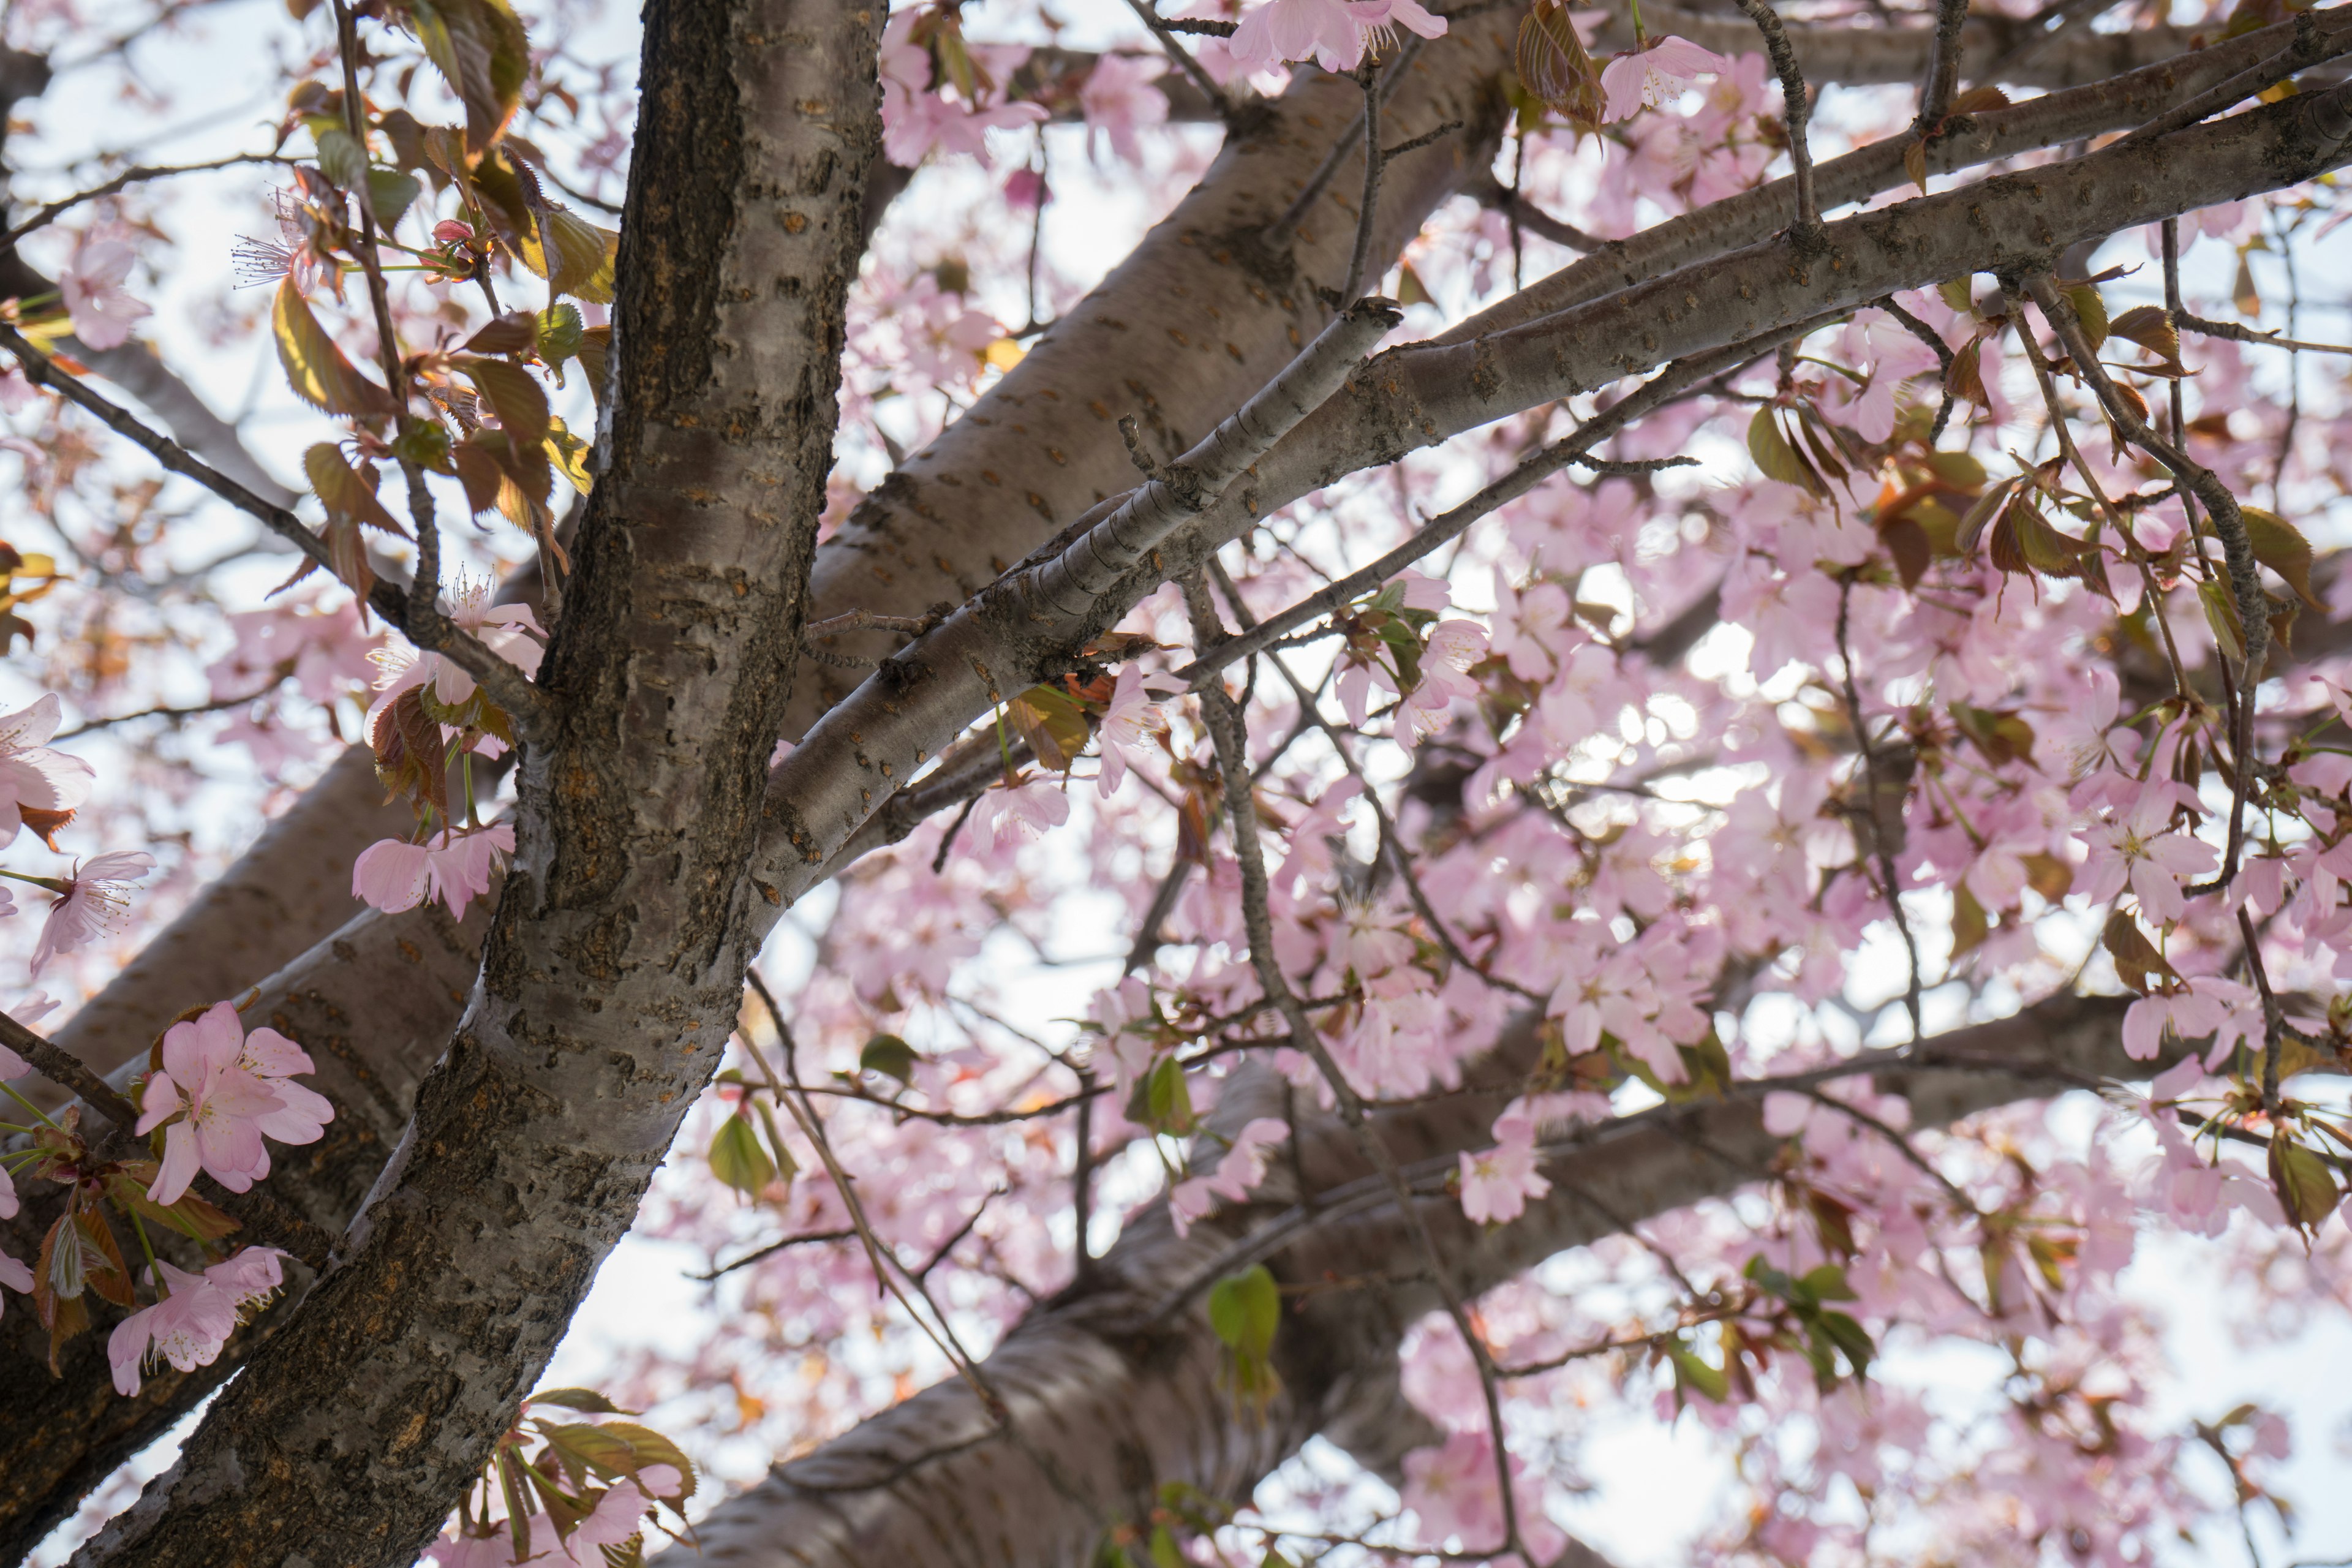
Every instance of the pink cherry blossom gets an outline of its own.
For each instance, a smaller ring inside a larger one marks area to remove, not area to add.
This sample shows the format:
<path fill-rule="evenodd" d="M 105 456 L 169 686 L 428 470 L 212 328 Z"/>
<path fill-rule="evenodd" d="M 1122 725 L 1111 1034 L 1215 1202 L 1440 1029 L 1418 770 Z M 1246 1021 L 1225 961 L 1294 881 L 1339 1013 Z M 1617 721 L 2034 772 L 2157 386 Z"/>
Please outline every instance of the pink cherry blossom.
<path fill-rule="evenodd" d="M 122 1320 L 110 1337 L 108 1351 L 115 1388 L 127 1398 L 140 1392 L 142 1369 L 159 1357 L 184 1373 L 213 1362 L 239 1321 L 236 1305 L 227 1291 L 200 1275 L 186 1273 L 168 1262 L 156 1263 L 161 1300 Z"/>
<path fill-rule="evenodd" d="M 1606 98 L 1603 122 L 1628 119 L 1644 106 L 1661 108 L 1681 94 L 1700 75 L 1728 71 L 1730 61 L 1681 37 L 1667 36 L 1652 39 L 1648 49 L 1620 54 L 1602 68 L 1601 80 Z"/>
<path fill-rule="evenodd" d="M 358 856 L 353 864 L 352 896 L 385 913 L 401 913 L 423 902 L 432 883 L 431 852 L 425 846 L 401 839 L 385 839 L 370 846 Z"/>
<path fill-rule="evenodd" d="M 1413 743 L 1443 729 L 1454 700 L 1474 696 L 1480 688 L 1465 672 L 1488 652 L 1485 629 L 1465 619 L 1440 622 L 1432 631 L 1420 659 L 1420 681 L 1399 708 L 1399 741 Z"/>
<path fill-rule="evenodd" d="M 96 771 L 84 760 L 49 748 L 45 744 L 60 724 L 60 700 L 49 692 L 21 710 L 0 718 L 0 846 L 15 841 L 21 824 L 20 807 L 47 812 L 70 811 L 79 808 L 88 798 Z"/>
<path fill-rule="evenodd" d="M 4 1251 L 0 1251 L 0 1285 L 21 1293 L 30 1294 L 34 1290 L 37 1281 L 31 1267 Z"/>
<path fill-rule="evenodd" d="M 1060 789 L 1039 780 L 1025 780 L 1016 784 L 989 788 L 980 796 L 972 811 L 968 829 L 976 846 L 986 848 L 1017 846 L 1042 837 L 1044 833 L 1066 822 L 1069 813 L 1068 796 Z"/>
<path fill-rule="evenodd" d="M 1099 726 L 1100 768 L 1097 778 L 1098 794 L 1106 798 L 1117 793 L 1123 784 L 1129 763 L 1141 763 L 1150 754 L 1150 740 L 1167 731 L 1167 722 L 1160 714 L 1140 668 L 1130 664 L 1119 670 L 1108 710 Z"/>
<path fill-rule="evenodd" d="M 1402 1501 L 1418 1518 L 1420 1539 L 1433 1545 L 1456 1540 L 1466 1552 L 1492 1551 L 1503 1545 L 1505 1527 L 1493 1441 L 1485 1431 L 1456 1431 L 1437 1447 L 1419 1449 L 1404 1456 Z M 1543 1515 L 1539 1479 L 1528 1474 L 1526 1461 L 1516 1454 L 1507 1456 L 1515 1509 L 1523 1539 L 1540 1563 L 1549 1563 L 1566 1545 L 1565 1536 Z"/>
<path fill-rule="evenodd" d="M 590 1514 L 580 1521 L 563 1543 L 559 1560 L 581 1568 L 605 1568 L 604 1546 L 619 1546 L 642 1531 L 644 1517 L 650 1504 L 635 1482 L 625 1479 L 615 1482 L 598 1500 Z"/>
<path fill-rule="evenodd" d="M 1347 0 L 1267 0 L 1243 18 L 1238 28 L 1226 43 L 1232 58 L 1253 69 L 1263 69 L 1286 61 L 1314 59 L 1327 71 L 1351 71 L 1360 60 L 1364 41 L 1364 26 Z"/>
<path fill-rule="evenodd" d="M 332 1116 L 331 1103 L 306 1088 L 286 1081 L 289 1072 L 313 1070 L 309 1056 L 273 1029 L 255 1030 L 251 1044 L 232 1005 L 222 1001 L 195 1019 L 174 1024 L 165 1032 L 161 1047 L 163 1068 L 149 1077 L 142 1092 L 139 1135 L 164 1127 L 164 1154 L 148 1197 L 163 1205 L 178 1201 L 200 1167 L 230 1191 L 244 1192 L 270 1169 L 263 1133 L 288 1143 L 315 1142 Z"/>
<path fill-rule="evenodd" d="M 282 1289 L 284 1252 L 266 1246 L 247 1246 L 223 1262 L 213 1264 L 205 1270 L 205 1279 L 227 1296 L 234 1308 L 241 1313 L 249 1308 L 267 1304 Z"/>
<path fill-rule="evenodd" d="M 512 825 L 501 822 L 454 837 L 446 830 L 426 844 L 425 862 L 433 896 L 441 899 L 457 920 L 463 920 L 471 899 L 487 895 L 493 875 L 503 868 L 516 844 Z"/>
<path fill-rule="evenodd" d="M 116 240 L 85 240 L 59 274 L 60 289 L 76 335 L 92 350 L 110 350 L 124 344 L 136 322 L 152 313 L 152 307 L 135 299 L 123 285 L 137 257 L 130 246 Z"/>
<path fill-rule="evenodd" d="M 1549 1192 L 1549 1181 L 1537 1169 L 1540 1160 L 1534 1146 L 1535 1120 L 1522 1109 L 1515 1108 L 1497 1120 L 1493 1129 L 1498 1146 L 1475 1155 L 1466 1152 L 1459 1155 L 1461 1200 L 1465 1215 L 1476 1224 L 1503 1224 L 1518 1217 L 1529 1199 L 1541 1197 Z"/>
<path fill-rule="evenodd" d="M 1105 52 L 1079 90 L 1079 102 L 1089 130 L 1089 150 L 1099 157 L 1100 144 L 1107 140 L 1115 155 L 1130 163 L 1141 162 L 1137 134 L 1139 128 L 1162 124 L 1168 117 L 1167 94 L 1152 84 L 1166 68 L 1164 59 Z"/>
<path fill-rule="evenodd" d="M 52 902 L 33 957 L 30 974 L 37 978 L 53 957 L 110 936 L 119 929 L 130 900 L 130 884 L 144 878 L 156 862 L 144 851 L 115 851 L 77 864 L 65 890 Z"/>
<path fill-rule="evenodd" d="M 1180 1182 L 1170 1193 L 1170 1212 L 1179 1236 L 1188 1235 L 1191 1226 L 1218 1205 L 1218 1200 L 1237 1205 L 1259 1184 L 1273 1152 L 1289 1135 L 1288 1125 L 1278 1118 L 1253 1118 L 1241 1129 L 1212 1173 Z"/>
<path fill-rule="evenodd" d="M 37 401 L 39 392 L 26 376 L 19 366 L 10 365 L 0 371 L 0 412 L 10 414 L 21 413 Z"/>
<path fill-rule="evenodd" d="M 441 608 L 451 622 L 528 677 L 536 675 L 543 656 L 545 634 L 529 605 L 492 603 L 493 584 L 488 578 L 461 577 Z M 435 699 L 448 708 L 465 704 L 477 689 L 472 676 L 439 654 L 387 647 L 370 655 L 383 671 L 376 682 L 380 694 L 370 719 L 403 692 L 431 681 Z"/>
<path fill-rule="evenodd" d="M 2210 845 L 2169 829 L 2175 798 L 2168 792 L 2151 790 L 2123 816 L 2079 835 L 2089 846 L 2082 889 L 2095 904 L 2112 900 L 2127 885 L 2139 901 L 2141 912 L 2152 924 L 2166 925 L 2180 921 L 2188 909 L 2179 879 L 2213 869 L 2219 856 Z"/>

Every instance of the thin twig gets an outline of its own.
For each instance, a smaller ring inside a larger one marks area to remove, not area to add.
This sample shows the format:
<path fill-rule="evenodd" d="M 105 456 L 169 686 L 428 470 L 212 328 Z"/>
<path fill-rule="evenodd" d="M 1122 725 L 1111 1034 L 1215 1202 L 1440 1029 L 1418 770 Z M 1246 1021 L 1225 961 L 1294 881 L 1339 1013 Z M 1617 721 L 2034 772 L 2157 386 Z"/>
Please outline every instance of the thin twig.
<path fill-rule="evenodd" d="M 1850 606 L 1853 577 L 1851 572 L 1841 575 L 1836 639 L 1843 674 L 1843 689 L 1864 767 L 1865 800 L 1856 818 L 1867 831 L 1891 916 L 1905 944 L 1908 963 L 1906 1004 L 1915 1045 L 1924 1037 L 1920 951 L 1901 900 L 1901 889 L 1889 834 L 1882 828 L 1883 781 L 1865 711 L 1859 697 L 1849 636 Z M 1902 803 L 1897 799 L 1894 807 L 1899 814 Z"/>
<path fill-rule="evenodd" d="M 0 234 L 0 253 L 11 249 L 24 237 L 45 226 L 77 205 L 114 195 L 133 184 L 252 163 L 291 164 L 296 161 L 276 153 L 246 153 L 193 164 L 167 166 L 139 165 L 125 170 L 100 184 L 44 205 L 26 219 Z"/>
<path fill-rule="evenodd" d="M 1757 26 L 1784 92 L 1784 118 L 1789 142 L 1798 212 L 1790 229 L 1790 237 L 1800 251 L 1808 253 L 1821 246 L 1822 225 L 1807 132 L 1810 112 L 1805 82 L 1782 21 L 1766 0 L 1735 0 L 1738 9 Z"/>
<path fill-rule="evenodd" d="M 14 1052 L 51 1081 L 72 1091 L 117 1126 L 127 1136 L 134 1136 L 139 1115 L 137 1108 L 74 1055 L 54 1045 L 8 1015 L 0 1012 L 0 1045 Z"/>
<path fill-rule="evenodd" d="M 1391 1152 L 1367 1120 L 1366 1109 L 1289 984 L 1275 952 L 1267 879 L 1250 779 L 1244 716 L 1220 680 L 1211 680 L 1200 690 L 1200 701 L 1223 780 L 1227 830 L 1239 866 L 1244 918 L 1252 964 L 1264 993 L 1275 1001 L 1287 1026 L 1288 1044 L 1314 1062 L 1361 1153 L 1383 1179 L 1421 1252 L 1442 1300 L 1478 1371 L 1495 1452 L 1505 1536 L 1502 1547 L 1531 1561 L 1523 1547 L 1494 1361 L 1440 1255 L 1428 1221 Z M 1196 643 L 1206 654 L 1225 637 L 1200 571 L 1179 580 L 1193 621 Z"/>
<path fill-rule="evenodd" d="M 1178 42 L 1169 23 L 1160 18 L 1147 0 L 1127 0 L 1128 5 L 1150 32 L 1169 58 L 1202 95 L 1222 120 L 1230 121 L 1235 111 L 1234 102 L 1195 58 Z"/>
<path fill-rule="evenodd" d="M 1946 117 L 1957 86 L 1963 50 L 1962 37 L 1969 8 L 1969 0 L 1938 0 L 1936 26 L 1915 125 L 1916 133 L 1923 139 Z"/>

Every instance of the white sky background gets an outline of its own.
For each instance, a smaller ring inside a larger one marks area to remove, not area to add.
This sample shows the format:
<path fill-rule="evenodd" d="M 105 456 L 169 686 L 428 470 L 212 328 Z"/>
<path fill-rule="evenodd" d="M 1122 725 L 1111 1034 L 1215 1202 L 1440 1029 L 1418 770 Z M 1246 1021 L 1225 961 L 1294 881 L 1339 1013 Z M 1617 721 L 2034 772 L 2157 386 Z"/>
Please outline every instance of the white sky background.
<path fill-rule="evenodd" d="M 2244 1349 L 2206 1244 L 2175 1237 L 2145 1247 L 2130 1276 L 2137 1290 L 2169 1311 L 2175 1380 L 2165 1388 L 2167 1415 L 2211 1417 L 2247 1399 L 2291 1415 L 2296 1456 L 2271 1472 L 2302 1513 L 2292 1548 L 2263 1521 L 2265 1563 L 2352 1559 L 2352 1322 L 2327 1321 L 2281 1344 Z M 281 108 L 273 48 L 289 32 L 276 0 L 237 0 L 196 16 L 180 34 L 140 47 L 132 56 L 142 74 L 171 100 L 157 112 L 113 98 L 107 71 L 64 72 L 38 103 L 19 108 L 38 125 L 38 137 L 11 138 L 14 150 L 42 161 L 18 172 L 18 198 L 45 197 L 86 182 L 48 169 L 80 155 L 127 150 L 143 161 L 189 162 L 262 147 Z M 196 329 L 227 274 L 229 247 L 239 234 L 269 236 L 268 171 L 237 170 L 180 181 L 168 213 L 176 273 L 134 275 L 133 286 L 158 309 L 143 329 L 219 411 L 237 413 L 264 462 L 290 479 L 306 444 L 331 435 L 331 423 L 299 405 L 281 384 L 267 331 L 250 333 L 225 351 Z M 1562 1515 L 1565 1522 L 1628 1568 L 1673 1564 L 1732 1480 L 1711 1441 L 1634 1413 L 1601 1419 L 1583 1455 L 1595 1491 Z M 708 1288 L 684 1278 L 707 1261 L 681 1247 L 630 1238 L 604 1272 L 547 1381 L 593 1384 L 617 1347 L 637 1343 L 691 1348 L 708 1309 Z M 1117 261 L 1174 190 L 1154 192 L 1086 163 L 1081 130 L 1054 132 L 1055 205 L 1045 219 L 1049 255 L 1066 274 L 1091 280 Z M 1042 967 L 1018 941 L 1000 934 L 983 956 L 1026 1022 L 1053 1038 L 1118 966 Z M 1908 1382 L 1980 1385 L 1984 1368 L 1965 1351 L 1932 1359 L 1895 1357 L 1884 1373 Z M 572 30 L 574 56 L 634 58 L 634 20 L 622 14 Z M 227 852 L 252 829 L 249 793 L 240 780 L 219 792 L 224 813 L 205 829 L 207 846 Z M 1091 5 L 1064 40 L 1081 47 L 1133 35 L 1118 7 Z M 1076 906 L 1063 911 L 1060 954 L 1103 952 L 1101 921 Z M 242 523 L 213 505 L 184 547 L 190 561 L 213 555 Z M 764 961 L 770 976 L 787 982 L 808 963 L 807 942 L 788 921 Z M 1884 962 L 1875 976 L 1860 964 L 1854 999 L 1874 1003 L 1897 987 Z M 2181 1562 L 2241 1563 L 2244 1552 L 2233 1536 L 2218 1536 Z M 2334 270 L 2305 271 L 2336 306 L 2352 262 L 2338 244 Z M 274 558 L 236 579 L 254 604 L 287 568 Z M 2306 334 L 2342 336 L 2341 309 L 2304 318 Z M 556 409 L 584 429 L 585 396 L 575 381 Z M 1006 321 L 1018 321 L 1026 302 L 1007 293 L 980 301 Z M 505 530 L 480 542 L 505 560 L 522 553 L 519 537 Z M 53 270 L 60 256 L 46 236 L 26 247 L 35 263 Z M 191 665 L 176 700 L 205 695 L 201 670 Z M 33 689 L 0 672 L 0 695 L 14 702 Z M 1140 1200 L 1155 1178 L 1129 1175 L 1123 1198 Z M 266 289 L 237 297 L 246 310 L 266 310 Z M 926 181 L 973 179 L 970 168 L 926 174 Z M 2200 1472 L 2217 1498 L 2225 1488 L 2218 1465 Z M 1114 1233 L 1116 1215 L 1104 1215 L 1097 1248 Z M 974 8 L 974 31 L 988 32 L 986 8 Z M 822 896 L 795 914 L 821 919 Z M 1720 479 L 1745 458 L 1717 458 Z M 2134 281 L 2116 286 L 2116 297 L 2144 292 Z M 748 1471 L 753 1455 L 729 1456 Z"/>

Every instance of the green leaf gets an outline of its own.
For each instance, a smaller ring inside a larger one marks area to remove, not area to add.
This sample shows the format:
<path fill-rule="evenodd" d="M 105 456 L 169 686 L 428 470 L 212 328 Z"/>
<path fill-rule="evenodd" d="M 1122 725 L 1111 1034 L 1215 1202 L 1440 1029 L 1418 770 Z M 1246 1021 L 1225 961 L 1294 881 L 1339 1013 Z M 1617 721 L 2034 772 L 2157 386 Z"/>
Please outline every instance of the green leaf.
<path fill-rule="evenodd" d="M 2253 552 L 2261 563 L 2271 568 L 2292 587 L 2304 605 L 2325 615 L 2327 607 L 2313 595 L 2310 576 L 2315 554 L 2309 542 L 2294 526 L 2269 510 L 2242 505 L 2240 509 Z"/>
<path fill-rule="evenodd" d="M 1223 1344 L 1237 1352 L 1263 1356 L 1270 1348 L 1280 1325 L 1281 1307 L 1278 1287 L 1270 1271 L 1262 1264 L 1219 1279 L 1211 1289 L 1207 1304 L 1210 1324 Z"/>
<path fill-rule="evenodd" d="M 1769 406 L 1759 408 L 1748 429 L 1748 446 L 1761 472 L 1769 479 L 1796 485 L 1818 495 L 1825 489 L 1819 478 L 1788 439 Z"/>
<path fill-rule="evenodd" d="M 341 127 L 330 127 L 315 132 L 320 170 L 339 190 L 355 191 L 368 177 L 370 163 L 367 153 L 356 139 Z"/>
<path fill-rule="evenodd" d="M 738 1113 L 726 1117 L 713 1140 L 707 1156 L 712 1175 L 723 1184 L 755 1198 L 775 1177 L 777 1170 L 761 1143 L 753 1125 Z"/>
<path fill-rule="evenodd" d="M 2270 1173 L 2278 1196 L 2292 1224 L 2307 1230 L 2315 1229 L 2333 1212 L 2341 1196 L 2332 1167 L 2323 1156 L 2280 1133 L 2273 1136 L 2269 1154 Z"/>
<path fill-rule="evenodd" d="M 2065 290 L 2065 296 L 2074 306 L 2084 334 L 2095 352 L 2110 334 L 2109 319 L 2103 300 L 2095 285 L 2084 283 Z"/>
<path fill-rule="evenodd" d="M 2220 651 L 2233 663 L 2243 661 L 2244 652 L 2241 621 L 2234 597 L 2228 581 L 2221 579 L 2208 579 L 2197 583 L 2198 596 Z"/>
<path fill-rule="evenodd" d="M 862 1049 L 860 1058 L 860 1070 L 875 1072 L 897 1080 L 904 1086 L 911 1087 L 913 1068 L 919 1058 L 913 1047 L 901 1037 L 891 1034 L 880 1034 L 871 1038 Z"/>
<path fill-rule="evenodd" d="M 278 288 L 273 309 L 273 326 L 282 366 L 295 393 L 306 402 L 331 414 L 365 417 L 388 416 L 395 410 L 391 395 L 354 367 L 318 321 L 290 277 Z"/>
<path fill-rule="evenodd" d="M 1188 1136 L 1197 1125 L 1183 1067 L 1173 1056 L 1164 1058 L 1156 1064 L 1146 1080 L 1144 1096 L 1145 1123 L 1158 1132 L 1171 1136 Z"/>
<path fill-rule="evenodd" d="M 1727 1373 L 1705 1362 L 1692 1350 L 1677 1342 L 1667 1345 L 1666 1353 L 1675 1370 L 1677 1394 L 1696 1394 L 1712 1403 L 1720 1404 L 1728 1398 L 1729 1384 Z"/>
<path fill-rule="evenodd" d="M 519 247 L 520 257 L 532 272 L 547 279 L 551 292 L 597 303 L 614 302 L 614 270 L 617 254 L 618 236 L 562 209 L 542 208 L 536 213 L 536 233 L 524 235 Z"/>
<path fill-rule="evenodd" d="M 422 193 L 422 184 L 415 177 L 393 169 L 373 166 L 365 175 L 370 200 L 381 230 L 388 235 Z"/>
<path fill-rule="evenodd" d="M 550 367 L 557 367 L 580 353 L 585 331 L 580 310 L 570 302 L 558 300 L 535 318 L 537 353 Z"/>

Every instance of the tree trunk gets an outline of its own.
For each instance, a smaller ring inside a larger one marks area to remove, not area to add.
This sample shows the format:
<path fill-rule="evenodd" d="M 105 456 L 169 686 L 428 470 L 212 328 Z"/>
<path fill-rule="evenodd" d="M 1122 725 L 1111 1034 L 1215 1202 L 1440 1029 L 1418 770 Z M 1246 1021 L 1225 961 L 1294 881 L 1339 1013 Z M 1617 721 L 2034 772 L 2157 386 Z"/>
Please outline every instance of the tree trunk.
<path fill-rule="evenodd" d="M 794 668 L 833 438 L 846 289 L 857 265 L 865 179 L 881 142 L 876 68 L 881 13 L 841 0 L 738 0 L 727 5 L 656 5 L 647 11 L 640 123 L 618 274 L 615 384 L 596 485 L 540 685 L 551 700 L 545 735 L 524 751 L 517 849 L 465 1020 L 425 1085 L 404 1138 L 320 1284 L 207 1415 L 175 1467 L 77 1558 L 81 1563 L 410 1563 L 512 1419 L 719 1058 L 764 921 L 742 872 L 760 824 L 761 792 Z"/>

